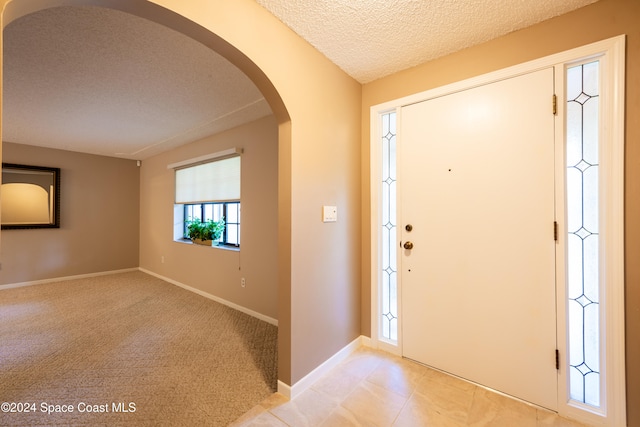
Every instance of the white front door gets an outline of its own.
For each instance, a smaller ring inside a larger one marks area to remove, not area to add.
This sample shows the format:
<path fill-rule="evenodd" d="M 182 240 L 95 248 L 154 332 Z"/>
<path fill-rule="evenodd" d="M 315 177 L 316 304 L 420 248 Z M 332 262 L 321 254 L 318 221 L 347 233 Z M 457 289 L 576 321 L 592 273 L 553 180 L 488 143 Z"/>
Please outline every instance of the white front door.
<path fill-rule="evenodd" d="M 413 249 L 402 249 L 401 263 L 402 299 L 402 351 L 404 356 L 494 389 L 551 409 L 557 409 L 555 252 L 554 229 L 554 116 L 552 110 L 554 71 L 550 68 L 403 107 L 401 111 L 399 136 L 401 209 L 401 243 Z"/>

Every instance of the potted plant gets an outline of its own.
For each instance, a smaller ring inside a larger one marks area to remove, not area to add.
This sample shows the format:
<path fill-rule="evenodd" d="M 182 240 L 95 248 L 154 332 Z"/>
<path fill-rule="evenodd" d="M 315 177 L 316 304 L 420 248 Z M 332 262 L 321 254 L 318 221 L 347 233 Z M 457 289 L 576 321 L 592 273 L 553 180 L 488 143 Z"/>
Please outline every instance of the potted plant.
<path fill-rule="evenodd" d="M 197 244 L 209 246 L 215 245 L 220 238 L 225 227 L 225 221 L 223 217 L 218 221 L 208 220 L 203 222 L 199 219 L 190 219 L 186 221 L 188 238 Z"/>

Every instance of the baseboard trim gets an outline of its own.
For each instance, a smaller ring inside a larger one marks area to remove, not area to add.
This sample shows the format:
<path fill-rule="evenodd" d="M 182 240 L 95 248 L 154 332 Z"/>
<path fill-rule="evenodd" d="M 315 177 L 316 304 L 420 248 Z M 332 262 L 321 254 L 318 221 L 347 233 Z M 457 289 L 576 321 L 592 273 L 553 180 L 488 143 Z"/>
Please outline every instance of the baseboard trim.
<path fill-rule="evenodd" d="M 44 279 L 33 281 L 22 282 L 10 284 L 0 285 L 0 290 L 16 288 L 35 285 L 59 282 L 63 281 L 79 279 L 102 276 L 122 273 L 138 271 L 138 267 L 134 268 L 115 270 L 84 274 L 78 275 L 59 277 L 47 279 Z"/>
<path fill-rule="evenodd" d="M 291 393 L 292 391 L 291 386 L 285 383 L 280 380 L 278 380 L 277 387 L 277 392 L 283 395 L 289 399 L 291 399 Z"/>
<path fill-rule="evenodd" d="M 222 304 L 273 325 L 278 326 L 278 320 L 252 310 L 206 292 L 174 280 L 151 271 L 139 266 L 138 270 L 145 273 L 160 279 L 194 293 Z"/>
<path fill-rule="evenodd" d="M 298 396 L 310 387 L 324 375 L 344 360 L 357 349 L 362 346 L 370 347 L 370 338 L 361 335 L 336 353 L 300 380 L 291 386 L 288 385 L 279 380 L 278 383 L 278 392 L 288 398 L 292 399 Z"/>

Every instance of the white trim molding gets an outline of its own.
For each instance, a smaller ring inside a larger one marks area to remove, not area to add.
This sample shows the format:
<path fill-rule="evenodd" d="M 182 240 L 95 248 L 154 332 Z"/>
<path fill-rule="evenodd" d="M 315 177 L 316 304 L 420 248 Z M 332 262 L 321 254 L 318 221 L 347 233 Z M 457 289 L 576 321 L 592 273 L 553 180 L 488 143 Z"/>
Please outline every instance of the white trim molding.
<path fill-rule="evenodd" d="M 601 61 L 602 78 L 601 175 L 600 181 L 601 251 L 600 281 L 603 289 L 601 327 L 601 371 L 604 375 L 602 406 L 597 409 L 578 404 L 569 400 L 565 357 L 567 346 L 564 266 L 557 269 L 558 346 L 561 352 L 561 369 L 558 375 L 558 414 L 589 424 L 614 427 L 626 425 L 625 329 L 624 278 L 624 156 L 625 114 L 625 36 L 621 35 L 500 70 L 386 102 L 370 108 L 371 253 L 371 346 L 402 354 L 402 330 L 399 326 L 398 344 L 389 343 L 380 338 L 379 265 L 381 245 L 379 225 L 381 196 L 379 185 L 381 173 L 380 163 L 381 115 L 396 110 L 398 123 L 402 120 L 401 107 L 551 67 L 556 69 L 556 94 L 564 101 L 564 94 L 557 93 L 564 90 L 564 69 L 572 64 L 592 59 Z M 560 119 L 556 129 L 556 140 L 564 142 L 564 120 Z M 403 322 L 401 305 L 402 282 L 398 279 L 399 325 Z M 564 145 L 560 143 L 555 154 L 564 156 Z M 563 118 L 564 111 L 558 111 L 559 118 Z M 560 208 L 557 213 L 564 214 L 564 208 Z M 557 168 L 558 173 L 565 173 Z"/>
<path fill-rule="evenodd" d="M 309 388 L 324 375 L 343 361 L 356 350 L 363 346 L 370 347 L 370 338 L 364 336 L 360 336 L 354 340 L 336 353 L 300 380 L 291 386 L 279 380 L 278 383 L 278 392 L 289 399 L 293 399 Z"/>
<path fill-rule="evenodd" d="M 108 271 L 84 274 L 78 275 L 59 277 L 54 278 L 23 282 L 3 285 L 0 285 L 0 290 L 7 289 L 29 286 L 43 284 L 60 282 L 64 281 L 95 277 L 116 274 L 129 272 L 138 271 L 138 267 L 132 268 Z"/>
<path fill-rule="evenodd" d="M 151 271 L 141 267 L 140 266 L 139 271 L 143 272 L 194 293 L 222 304 L 273 325 L 278 327 L 278 320 L 229 301 L 206 292 L 174 280 Z"/>
<path fill-rule="evenodd" d="M 178 169 L 189 166 L 193 166 L 202 163 L 214 160 L 218 160 L 243 154 L 243 149 L 238 147 L 232 148 L 213 153 L 182 161 L 173 163 L 167 165 L 167 169 Z"/>

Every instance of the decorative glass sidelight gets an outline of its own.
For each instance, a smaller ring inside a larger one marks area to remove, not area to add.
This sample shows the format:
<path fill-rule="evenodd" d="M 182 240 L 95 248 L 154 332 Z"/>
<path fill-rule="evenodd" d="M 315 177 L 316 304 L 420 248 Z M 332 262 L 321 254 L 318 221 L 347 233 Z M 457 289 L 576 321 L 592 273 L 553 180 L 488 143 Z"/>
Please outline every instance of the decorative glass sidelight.
<path fill-rule="evenodd" d="M 382 251 L 381 274 L 382 278 L 381 313 L 381 332 L 383 338 L 392 341 L 398 341 L 398 329 L 397 274 L 397 252 L 396 248 L 397 230 L 397 217 L 396 212 L 397 208 L 396 193 L 397 189 L 396 160 L 396 112 L 382 114 L 382 136 L 381 140 L 382 150 L 382 219 L 381 223 L 382 231 L 382 240 L 381 245 Z"/>
<path fill-rule="evenodd" d="M 568 68 L 566 73 L 567 87 L 566 146 L 567 248 L 568 335 L 569 339 L 569 387 L 571 399 L 596 407 L 600 406 L 600 334 L 599 227 L 599 62 L 596 61 Z"/>

